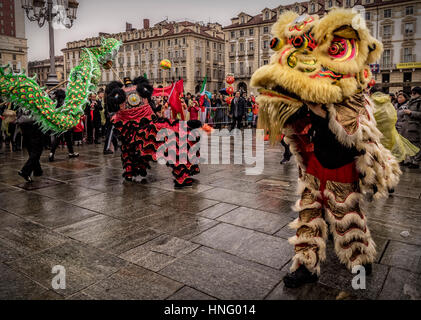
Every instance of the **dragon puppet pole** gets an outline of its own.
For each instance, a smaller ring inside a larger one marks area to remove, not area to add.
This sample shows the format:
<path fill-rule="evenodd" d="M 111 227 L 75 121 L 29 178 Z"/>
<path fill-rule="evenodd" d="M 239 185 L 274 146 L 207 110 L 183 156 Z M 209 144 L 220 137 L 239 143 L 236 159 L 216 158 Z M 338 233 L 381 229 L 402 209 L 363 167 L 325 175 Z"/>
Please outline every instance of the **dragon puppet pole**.
<path fill-rule="evenodd" d="M 116 77 L 117 77 L 120 82 L 124 83 L 122 79 L 121 79 L 116 71 L 112 66 L 111 68 L 110 68 Z"/>
<path fill-rule="evenodd" d="M 70 80 L 65 80 L 61 82 L 55 86 L 51 88 L 46 90 L 46 92 L 47 94 L 55 89 L 68 82 Z"/>

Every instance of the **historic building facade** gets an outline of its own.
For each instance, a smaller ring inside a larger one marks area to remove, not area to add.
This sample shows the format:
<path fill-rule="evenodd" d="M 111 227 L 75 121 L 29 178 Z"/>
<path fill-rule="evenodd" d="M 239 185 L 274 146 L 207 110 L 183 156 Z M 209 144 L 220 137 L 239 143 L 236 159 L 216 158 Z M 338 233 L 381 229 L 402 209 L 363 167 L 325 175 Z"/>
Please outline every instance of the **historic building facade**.
<path fill-rule="evenodd" d="M 114 34 L 101 34 L 97 37 L 67 43 L 66 48 L 62 50 L 64 54 L 65 77 L 69 74 L 70 70 L 79 63 L 79 59 L 82 48 L 100 45 L 101 37 L 113 37 L 122 41 L 123 45 L 114 62 L 115 73 L 110 70 L 103 72 L 102 84 L 127 76 L 133 78 L 137 76 L 146 74 L 147 78 L 156 86 L 165 86 L 182 78 L 184 82 L 185 92 L 195 93 L 199 91 L 205 76 L 207 76 L 207 90 L 213 92 L 217 91 L 222 87 L 225 74 L 224 65 L 224 34 L 221 25 L 216 23 L 205 24 L 187 21 L 179 22 L 163 21 L 150 27 L 148 18 L 144 20 L 142 29 L 134 29 L 131 24 L 127 24 L 125 32 Z M 162 59 L 169 59 L 172 63 L 172 67 L 169 71 L 161 69 L 159 65 Z"/>
<path fill-rule="evenodd" d="M 21 0 L 2 0 L 0 3 L 0 64 L 3 65 L 9 64 L 13 68 L 14 72 L 20 72 L 27 69 L 27 41 L 25 37 L 25 33 L 24 12 L 21 6 Z"/>
<path fill-rule="evenodd" d="M 378 71 L 375 75 L 376 82 L 382 85 L 385 92 L 395 92 L 402 89 L 410 93 L 410 86 L 421 86 L 421 0 L 363 0 L 366 12 L 365 13 L 366 22 L 373 35 L 383 43 L 384 47 L 384 52 L 378 64 Z"/>
<path fill-rule="evenodd" d="M 236 81 L 234 85 L 236 90 L 244 90 L 256 94 L 250 86 L 250 79 L 253 72 L 263 65 L 269 63 L 271 52 L 269 47 L 271 38 L 271 27 L 281 13 L 286 10 L 291 10 L 301 14 L 305 13 L 322 15 L 335 7 L 351 8 L 357 6 L 364 7 L 364 15 L 373 35 L 384 43 L 385 51 L 379 63 L 378 71 L 375 75 L 376 82 L 383 86 L 385 91 L 394 92 L 403 88 L 407 89 L 408 85 L 421 85 L 421 55 L 415 53 L 421 51 L 421 0 L 312 0 L 304 2 L 298 2 L 288 5 L 282 5 L 272 9 L 264 8 L 259 15 L 253 16 L 243 12 L 231 19 L 231 24 L 223 28 L 225 35 L 226 46 L 225 57 L 225 72 L 234 74 Z M 373 65 L 373 70 L 377 70 L 377 66 Z"/>
<path fill-rule="evenodd" d="M 28 75 L 32 77 L 32 76 L 37 75 L 36 81 L 42 86 L 44 86 L 48 78 L 48 75 L 50 71 L 50 59 L 39 61 L 30 61 L 28 64 Z M 58 82 L 62 82 L 64 78 L 64 60 L 63 56 L 55 56 L 55 68 L 57 76 Z"/>

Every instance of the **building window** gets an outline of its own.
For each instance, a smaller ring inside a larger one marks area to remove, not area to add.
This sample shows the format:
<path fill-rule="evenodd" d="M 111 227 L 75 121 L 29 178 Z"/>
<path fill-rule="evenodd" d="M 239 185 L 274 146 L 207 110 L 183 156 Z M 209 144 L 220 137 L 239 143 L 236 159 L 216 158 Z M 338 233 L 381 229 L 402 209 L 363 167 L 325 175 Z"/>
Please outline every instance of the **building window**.
<path fill-rule="evenodd" d="M 266 41 L 263 41 L 263 49 L 267 49 L 268 47 L 268 40 L 264 40 Z"/>
<path fill-rule="evenodd" d="M 414 7 L 412 6 L 408 6 L 410 7 L 406 7 L 405 11 L 405 15 L 413 15 L 414 13 Z"/>
<path fill-rule="evenodd" d="M 231 31 L 231 38 L 235 38 L 235 31 Z"/>
<path fill-rule="evenodd" d="M 269 11 L 266 11 L 265 14 L 265 20 L 268 20 L 269 18 Z"/>
<path fill-rule="evenodd" d="M 240 74 L 243 75 L 244 73 L 244 63 L 242 62 L 240 62 Z"/>
<path fill-rule="evenodd" d="M 346 0 L 346 7 L 351 7 L 351 0 Z"/>
<path fill-rule="evenodd" d="M 244 50 L 244 43 L 240 43 L 240 51 L 243 52 Z"/>
<path fill-rule="evenodd" d="M 315 12 L 315 4 L 313 3 L 311 3 L 310 8 L 310 12 L 313 13 Z"/>
<path fill-rule="evenodd" d="M 265 65 L 269 64 L 268 63 L 268 60 L 264 60 L 263 63 Z"/>
<path fill-rule="evenodd" d="M 249 50 L 252 51 L 254 50 L 254 42 L 249 42 Z"/>
<path fill-rule="evenodd" d="M 390 37 L 392 34 L 392 26 L 390 25 L 387 25 L 383 26 L 383 36 L 386 37 Z"/>
<path fill-rule="evenodd" d="M 404 72 L 404 77 L 403 75 L 404 82 L 412 82 L 412 72 Z"/>
<path fill-rule="evenodd" d="M 240 30 L 240 37 L 244 37 L 244 30 Z"/>
<path fill-rule="evenodd" d="M 328 3 L 328 8 L 331 8 L 333 4 L 332 1 L 333 0 L 329 0 Z"/>
<path fill-rule="evenodd" d="M 168 40 L 168 46 L 172 45 L 171 44 L 171 40 Z"/>
<path fill-rule="evenodd" d="M 384 12 L 384 18 L 391 18 L 392 14 L 392 13 L 391 9 L 385 9 Z"/>
<path fill-rule="evenodd" d="M 231 52 L 235 52 L 235 45 L 233 44 L 231 44 Z"/>
<path fill-rule="evenodd" d="M 267 27 L 264 27 L 263 31 L 265 34 L 269 33 L 269 27 L 265 26 Z"/>
<path fill-rule="evenodd" d="M 252 28 L 250 29 L 249 30 L 249 35 L 252 36 L 254 35 L 254 29 Z"/>
<path fill-rule="evenodd" d="M 405 35 L 409 35 L 413 34 L 414 28 L 414 27 L 413 23 L 405 23 L 405 29 L 404 27 L 405 33 Z"/>
<path fill-rule="evenodd" d="M 365 15 L 365 20 L 369 21 L 370 19 L 371 21 L 371 12 L 366 12 Z"/>
<path fill-rule="evenodd" d="M 382 63 L 384 67 L 389 67 L 391 62 L 391 50 L 387 49 L 388 50 L 384 50 L 382 58 Z"/>
<path fill-rule="evenodd" d="M 235 67 L 234 63 L 231 63 L 230 67 L 231 69 L 231 73 L 235 73 Z"/>
<path fill-rule="evenodd" d="M 244 24 L 245 20 L 244 21 L 244 16 L 242 16 L 241 19 L 241 24 Z"/>
<path fill-rule="evenodd" d="M 403 60 L 404 60 L 403 62 L 405 63 L 409 62 L 413 62 L 412 48 L 404 48 L 404 53 Z"/>
<path fill-rule="evenodd" d="M 13 60 L 16 60 L 16 54 L 13 54 Z"/>
<path fill-rule="evenodd" d="M 390 81 L 390 74 L 388 73 L 383 73 L 382 76 L 382 83 L 389 83 Z"/>

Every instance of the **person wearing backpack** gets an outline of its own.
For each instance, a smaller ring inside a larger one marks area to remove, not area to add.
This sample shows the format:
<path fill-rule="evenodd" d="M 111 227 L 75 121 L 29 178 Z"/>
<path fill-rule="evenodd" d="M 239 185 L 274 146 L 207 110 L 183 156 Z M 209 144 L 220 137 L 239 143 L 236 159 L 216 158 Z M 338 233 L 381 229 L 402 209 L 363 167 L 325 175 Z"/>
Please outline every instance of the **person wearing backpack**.
<path fill-rule="evenodd" d="M 402 110 L 403 115 L 402 130 L 402 135 L 406 138 L 413 144 L 419 148 L 421 148 L 421 87 L 414 87 L 411 92 L 411 98 L 406 109 Z M 421 151 L 414 156 L 410 158 L 410 162 L 407 168 L 418 169 L 421 161 Z"/>

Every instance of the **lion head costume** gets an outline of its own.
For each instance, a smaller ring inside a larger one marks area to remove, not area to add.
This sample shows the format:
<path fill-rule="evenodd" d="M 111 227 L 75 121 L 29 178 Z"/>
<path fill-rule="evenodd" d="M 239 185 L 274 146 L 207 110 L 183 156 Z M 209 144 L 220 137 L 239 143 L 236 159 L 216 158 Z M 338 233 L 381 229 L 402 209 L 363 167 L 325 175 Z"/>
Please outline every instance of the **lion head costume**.
<path fill-rule="evenodd" d="M 259 88 L 258 102 L 262 108 L 261 120 L 263 126 L 273 126 L 277 124 L 279 130 L 288 118 L 306 102 L 321 103 L 338 103 L 366 88 L 371 78 L 369 64 L 375 62 L 380 56 L 382 52 L 382 44 L 370 35 L 364 21 L 356 11 L 343 9 L 335 9 L 321 19 L 316 15 L 305 15 L 299 16 L 293 12 L 285 12 L 273 26 L 272 31 L 274 38 L 271 43 L 272 49 L 276 51 L 269 64 L 258 69 L 254 74 L 251 80 L 251 86 Z"/>

